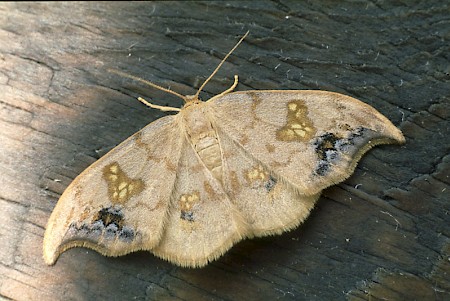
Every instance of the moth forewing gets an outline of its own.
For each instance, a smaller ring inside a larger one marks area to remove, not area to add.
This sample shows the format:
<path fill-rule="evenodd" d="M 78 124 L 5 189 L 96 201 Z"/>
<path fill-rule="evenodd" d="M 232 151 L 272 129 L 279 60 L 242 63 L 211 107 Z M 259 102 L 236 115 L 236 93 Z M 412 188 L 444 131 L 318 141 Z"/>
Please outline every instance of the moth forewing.
<path fill-rule="evenodd" d="M 72 247 L 87 247 L 109 256 L 119 256 L 138 250 L 147 250 L 158 244 L 162 236 L 171 196 L 177 173 L 178 162 L 181 155 L 182 134 L 173 116 L 166 116 L 150 124 L 120 144 L 89 167 L 72 182 L 60 198 L 49 219 L 44 238 L 44 259 L 47 264 L 53 264 L 61 253 Z"/>

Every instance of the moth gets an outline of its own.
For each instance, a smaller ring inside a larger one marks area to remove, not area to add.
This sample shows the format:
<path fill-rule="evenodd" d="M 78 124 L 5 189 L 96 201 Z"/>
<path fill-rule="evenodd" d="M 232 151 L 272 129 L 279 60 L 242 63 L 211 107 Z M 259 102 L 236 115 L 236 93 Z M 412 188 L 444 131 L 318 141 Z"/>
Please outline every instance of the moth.
<path fill-rule="evenodd" d="M 370 106 L 354 98 L 333 92 L 308 90 L 277 90 L 232 92 L 239 82 L 236 75 L 232 87 L 205 102 L 199 99 L 199 93 L 248 33 L 233 48 L 193 96 L 185 96 L 130 75 L 125 75 L 180 97 L 186 102 L 181 109 L 154 105 L 140 98 L 148 106 L 165 111 L 178 111 L 176 115 L 165 116 L 151 123 L 127 139 L 89 167 L 76 178 L 63 193 L 52 213 L 46 228 L 43 247 L 43 256 L 46 264 L 53 265 L 62 252 L 74 247 L 90 248 L 106 256 L 119 256 L 140 250 L 146 250 L 161 258 L 184 267 L 201 267 L 221 256 L 237 242 L 246 238 L 279 234 L 296 227 L 306 219 L 323 189 L 346 179 L 351 175 L 362 155 L 377 144 L 404 143 L 403 134 L 385 117 Z"/>

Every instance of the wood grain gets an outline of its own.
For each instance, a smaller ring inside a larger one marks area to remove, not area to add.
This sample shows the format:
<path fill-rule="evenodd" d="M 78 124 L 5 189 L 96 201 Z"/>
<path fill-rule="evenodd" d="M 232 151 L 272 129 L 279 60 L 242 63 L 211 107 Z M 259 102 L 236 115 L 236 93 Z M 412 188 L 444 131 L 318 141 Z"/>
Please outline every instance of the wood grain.
<path fill-rule="evenodd" d="M 445 1 L 411 2 L 357 2 L 336 4 L 332 1 L 298 2 L 271 2 L 17 3 L 0 3 L 0 168 L 2 184 L 0 201 L 0 298 L 8 300 L 223 300 L 413 300 L 444 300 L 450 298 L 449 264 L 450 158 L 450 73 L 448 41 L 450 37 L 449 5 Z M 146 108 L 134 98 L 140 95 L 160 105 L 181 106 L 178 99 L 107 72 L 108 67 L 139 76 L 183 94 L 192 94 L 244 32 L 251 34 L 229 59 L 201 96 L 205 99 L 228 88 L 237 73 L 241 79 L 237 90 L 260 89 L 320 89 L 343 93 L 367 102 L 399 126 L 408 140 L 405 146 L 383 146 L 371 151 L 361 160 L 354 175 L 344 183 L 326 190 L 309 220 L 299 228 L 281 236 L 249 240 L 240 243 L 219 260 L 202 269 L 179 268 L 143 252 L 117 258 L 107 258 L 89 250 L 78 248 L 65 252 L 55 266 L 47 268 L 42 259 L 42 240 L 46 222 L 60 194 L 79 173 L 117 144 L 164 113 Z"/>

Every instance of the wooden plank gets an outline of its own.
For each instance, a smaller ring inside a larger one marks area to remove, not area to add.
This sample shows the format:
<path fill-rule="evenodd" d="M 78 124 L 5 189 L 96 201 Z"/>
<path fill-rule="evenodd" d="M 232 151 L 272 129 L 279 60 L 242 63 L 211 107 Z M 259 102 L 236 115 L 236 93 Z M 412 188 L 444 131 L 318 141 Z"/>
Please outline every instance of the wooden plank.
<path fill-rule="evenodd" d="M 448 4 L 439 0 L 424 3 L 364 2 L 340 3 L 317 1 L 312 3 L 294 2 L 264 2 L 12 3 L 0 3 L 0 171 L 2 182 L 0 193 L 0 219 L 4 225 L 0 230 L 0 298 L 8 300 L 130 300 L 246 300 L 269 299 L 296 300 L 444 300 L 450 298 L 449 264 L 450 154 L 450 98 L 448 47 L 450 17 Z M 354 175 L 343 183 L 326 190 L 309 219 L 299 228 L 283 235 L 241 242 L 221 258 L 202 269 L 187 269 L 176 267 L 143 251 L 119 258 L 106 258 L 93 251 L 80 248 L 65 252 L 55 266 L 47 267 L 41 258 L 42 240 L 47 220 L 61 193 L 79 173 L 117 144 L 164 113 L 144 107 L 134 97 L 143 96 L 161 105 L 181 106 L 180 100 L 107 72 L 110 67 L 148 79 L 183 94 L 192 94 L 241 35 L 248 30 L 252 32 L 206 88 L 203 99 L 229 88 L 234 74 L 241 76 L 238 90 L 257 89 L 322 89 L 348 94 L 372 105 L 401 128 L 408 140 L 405 146 L 382 146 L 370 151 L 361 161 Z"/>

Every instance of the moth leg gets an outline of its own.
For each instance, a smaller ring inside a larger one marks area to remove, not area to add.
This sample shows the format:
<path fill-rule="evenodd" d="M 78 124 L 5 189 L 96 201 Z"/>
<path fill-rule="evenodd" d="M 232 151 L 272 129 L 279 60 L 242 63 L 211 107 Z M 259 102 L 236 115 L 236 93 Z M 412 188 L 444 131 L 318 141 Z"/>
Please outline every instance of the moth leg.
<path fill-rule="evenodd" d="M 162 111 L 177 111 L 177 112 L 181 111 L 181 109 L 173 107 L 167 106 L 162 106 L 153 104 L 147 101 L 141 97 L 138 97 L 138 100 L 149 107 L 156 109 L 158 109 Z"/>
<path fill-rule="evenodd" d="M 216 97 L 220 97 L 233 91 L 236 87 L 238 83 L 238 75 L 234 75 L 234 82 L 232 86 L 228 89 L 216 96 Z"/>

